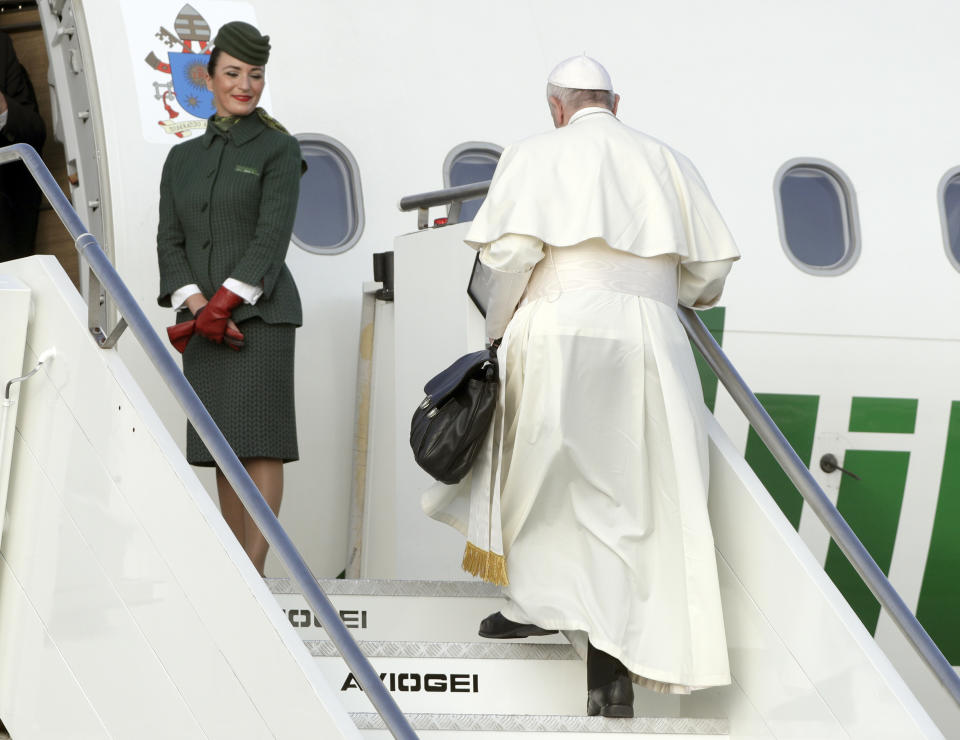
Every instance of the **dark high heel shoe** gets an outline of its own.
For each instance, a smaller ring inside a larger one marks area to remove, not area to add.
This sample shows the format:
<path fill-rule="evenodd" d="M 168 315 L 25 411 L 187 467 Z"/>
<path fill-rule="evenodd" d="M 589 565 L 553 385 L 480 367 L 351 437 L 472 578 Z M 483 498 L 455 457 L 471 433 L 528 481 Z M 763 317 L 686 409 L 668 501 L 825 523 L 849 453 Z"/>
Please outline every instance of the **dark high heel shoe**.
<path fill-rule="evenodd" d="M 587 716 L 594 716 L 599 715 L 612 718 L 634 718 L 634 712 L 633 707 L 634 695 L 632 682 L 627 675 L 619 675 L 612 682 L 601 687 L 588 690 L 587 711 Z"/>

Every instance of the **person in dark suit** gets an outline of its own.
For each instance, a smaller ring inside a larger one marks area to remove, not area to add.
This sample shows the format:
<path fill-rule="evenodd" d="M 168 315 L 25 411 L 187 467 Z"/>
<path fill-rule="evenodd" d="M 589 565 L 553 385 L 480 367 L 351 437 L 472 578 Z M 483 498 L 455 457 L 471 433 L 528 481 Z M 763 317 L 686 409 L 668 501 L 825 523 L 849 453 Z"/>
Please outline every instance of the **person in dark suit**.
<path fill-rule="evenodd" d="M 168 330 L 173 345 L 183 353 L 184 373 L 274 512 L 278 513 L 283 493 L 283 463 L 298 460 L 294 392 L 294 334 L 302 319 L 301 301 L 292 276 L 284 262 L 296 214 L 302 161 L 298 141 L 257 105 L 264 87 L 264 68 L 270 52 L 269 38 L 247 23 L 235 21 L 224 25 L 217 34 L 208 67 L 208 88 L 213 92 L 216 109 L 203 136 L 171 148 L 161 178 L 157 244 L 160 282 L 159 305 L 177 309 L 178 324 Z M 217 469 L 217 484 L 222 514 L 261 575 L 269 546 L 221 470 Z M 196 466 L 217 465 L 192 426 L 188 424 L 187 460 Z"/>
<path fill-rule="evenodd" d="M 40 153 L 46 138 L 45 124 L 40 115 L 34 90 L 26 71 L 18 60 L 10 36 L 0 30 L 0 147 L 26 142 Z M 0 261 L 15 259 L 33 254 L 36 234 L 41 192 L 23 162 L 0 165 Z"/>

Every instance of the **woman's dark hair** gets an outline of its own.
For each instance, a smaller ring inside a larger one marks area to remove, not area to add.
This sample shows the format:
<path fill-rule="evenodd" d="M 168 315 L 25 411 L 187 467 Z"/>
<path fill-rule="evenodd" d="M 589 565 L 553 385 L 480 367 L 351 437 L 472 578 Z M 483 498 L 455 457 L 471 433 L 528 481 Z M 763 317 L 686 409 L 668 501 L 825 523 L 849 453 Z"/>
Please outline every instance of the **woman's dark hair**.
<path fill-rule="evenodd" d="M 215 69 L 220 56 L 222 51 L 220 48 L 215 47 L 211 53 L 208 61 L 207 70 L 209 76 L 212 77 L 214 76 Z"/>

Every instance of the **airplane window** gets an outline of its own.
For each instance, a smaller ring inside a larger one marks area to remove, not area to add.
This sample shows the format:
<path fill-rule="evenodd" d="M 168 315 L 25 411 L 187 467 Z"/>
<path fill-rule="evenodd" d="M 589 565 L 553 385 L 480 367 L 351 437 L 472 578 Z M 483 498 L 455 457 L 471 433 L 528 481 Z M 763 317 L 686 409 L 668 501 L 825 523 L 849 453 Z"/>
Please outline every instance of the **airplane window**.
<path fill-rule="evenodd" d="M 485 181 L 491 179 L 503 148 L 495 144 L 483 142 L 466 142 L 455 147 L 446 156 L 443 167 L 445 188 Z M 484 199 L 478 198 L 463 202 L 457 222 L 472 221 Z"/>
<path fill-rule="evenodd" d="M 941 221 L 946 253 L 955 268 L 960 269 L 960 168 L 953 168 L 944 175 L 939 186 Z"/>
<path fill-rule="evenodd" d="M 293 242 L 305 250 L 319 254 L 336 254 L 351 248 L 360 238 L 365 224 L 359 170 L 353 156 L 341 143 L 330 137 L 319 134 L 299 134 L 298 138 L 303 156 L 308 168 L 301 179 L 299 200 L 293 232 Z"/>
<path fill-rule="evenodd" d="M 848 178 L 836 166 L 822 160 L 805 159 L 788 161 L 778 172 L 775 181 L 775 190 L 781 242 L 789 258 L 804 271 L 816 274 L 838 274 L 851 268 L 859 252 L 859 231 L 854 190 Z"/>

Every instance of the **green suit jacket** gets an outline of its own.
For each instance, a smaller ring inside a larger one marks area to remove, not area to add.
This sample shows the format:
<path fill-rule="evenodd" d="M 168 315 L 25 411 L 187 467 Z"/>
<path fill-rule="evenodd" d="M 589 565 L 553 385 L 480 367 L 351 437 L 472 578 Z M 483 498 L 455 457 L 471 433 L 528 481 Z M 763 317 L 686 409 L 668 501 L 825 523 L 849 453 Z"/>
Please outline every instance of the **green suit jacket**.
<path fill-rule="evenodd" d="M 267 126 L 255 112 L 239 121 L 225 134 L 209 123 L 204 136 L 174 146 L 168 154 L 161 179 L 157 246 L 160 278 L 159 305 L 169 307 L 172 292 L 194 282 L 205 296 L 209 299 L 228 277 L 263 288 L 263 296 L 253 305 L 242 304 L 232 314 L 236 322 L 258 316 L 266 322 L 302 325 L 301 301 L 292 276 L 284 262 L 297 209 L 302 156 L 295 137 Z"/>

